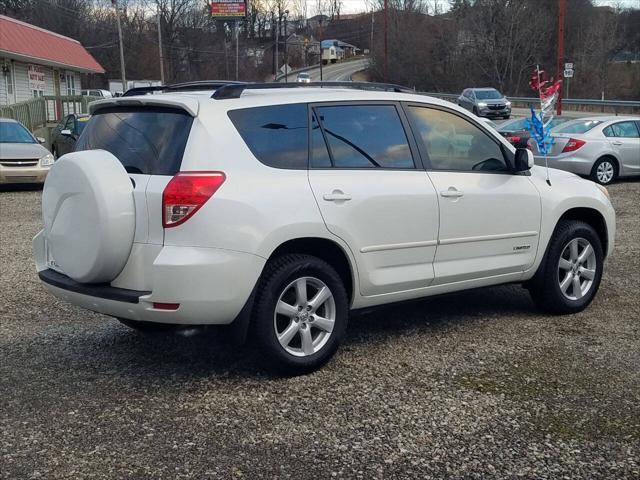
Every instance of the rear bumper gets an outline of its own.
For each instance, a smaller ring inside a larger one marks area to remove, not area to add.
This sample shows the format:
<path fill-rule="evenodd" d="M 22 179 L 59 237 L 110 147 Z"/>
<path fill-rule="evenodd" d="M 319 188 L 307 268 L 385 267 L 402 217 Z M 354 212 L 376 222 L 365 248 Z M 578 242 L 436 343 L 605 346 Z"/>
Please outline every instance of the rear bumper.
<path fill-rule="evenodd" d="M 28 167 L 5 167 L 0 164 L 0 184 L 34 183 L 44 183 L 44 182 L 49 171 L 50 167 L 42 167 L 38 166 Z"/>
<path fill-rule="evenodd" d="M 134 244 L 130 258 L 122 273 L 110 284 L 81 284 L 48 268 L 44 238 L 41 231 L 34 239 L 33 246 L 38 273 L 45 287 L 55 296 L 75 305 L 111 316 L 141 321 L 189 325 L 230 324 L 238 315 L 247 301 L 262 271 L 265 261 L 262 257 L 245 253 L 213 248 L 165 246 L 146 244 Z M 179 303 L 177 310 L 154 309 L 154 303 Z"/>

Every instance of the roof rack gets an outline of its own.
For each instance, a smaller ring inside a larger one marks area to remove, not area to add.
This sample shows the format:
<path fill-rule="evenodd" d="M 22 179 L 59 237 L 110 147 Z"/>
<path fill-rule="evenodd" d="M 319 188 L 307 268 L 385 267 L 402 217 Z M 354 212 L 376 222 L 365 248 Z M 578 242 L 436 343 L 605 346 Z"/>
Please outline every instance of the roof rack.
<path fill-rule="evenodd" d="M 316 82 L 304 83 L 300 82 L 284 83 L 251 83 L 231 82 L 216 89 L 211 98 L 218 100 L 225 99 L 234 99 L 239 98 L 245 90 L 257 90 L 287 88 L 319 88 L 350 88 L 362 90 L 373 90 L 388 91 L 402 93 L 415 93 L 412 89 L 398 85 L 385 83 L 367 82 L 335 81 L 328 81 L 324 82 Z"/>
<path fill-rule="evenodd" d="M 226 85 L 245 84 L 242 82 L 238 82 L 226 80 L 206 80 L 200 81 L 187 82 L 169 85 L 157 86 L 153 86 L 135 87 L 128 90 L 121 96 L 125 97 L 143 95 L 145 95 L 156 92 L 196 91 L 213 89 L 214 90 Z"/>

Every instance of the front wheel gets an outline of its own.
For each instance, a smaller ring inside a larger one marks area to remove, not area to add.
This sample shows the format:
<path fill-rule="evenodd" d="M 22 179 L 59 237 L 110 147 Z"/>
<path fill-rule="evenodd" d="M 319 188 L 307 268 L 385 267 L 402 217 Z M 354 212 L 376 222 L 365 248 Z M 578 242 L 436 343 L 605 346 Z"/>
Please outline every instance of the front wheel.
<path fill-rule="evenodd" d="M 609 185 L 617 178 L 618 170 L 616 162 L 608 157 L 604 157 L 597 160 L 592 169 L 590 177 L 593 181 L 602 185 Z"/>
<path fill-rule="evenodd" d="M 258 342 L 267 356 L 277 368 L 289 374 L 300 374 L 318 369 L 334 355 L 344 336 L 348 319 L 348 301 L 344 284 L 335 269 L 321 259 L 309 255 L 287 254 L 269 261 L 261 278 L 257 294 L 252 323 L 252 329 Z"/>
<path fill-rule="evenodd" d="M 580 221 L 562 221 L 557 227 L 549 243 L 546 254 L 536 274 L 528 287 L 535 303 L 542 309 L 554 314 L 567 314 L 581 312 L 591 303 L 599 287 L 603 270 L 603 251 L 601 241 L 592 226 Z"/>

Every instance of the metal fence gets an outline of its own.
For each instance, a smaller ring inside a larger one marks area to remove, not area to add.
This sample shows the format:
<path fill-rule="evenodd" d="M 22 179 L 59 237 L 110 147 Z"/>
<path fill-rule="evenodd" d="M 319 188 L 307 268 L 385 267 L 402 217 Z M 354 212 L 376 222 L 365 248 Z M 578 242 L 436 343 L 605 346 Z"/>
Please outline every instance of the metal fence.
<path fill-rule="evenodd" d="M 640 113 L 640 101 L 610 100 L 582 99 L 562 99 L 562 106 L 569 110 L 587 111 L 620 114 L 633 114 Z M 530 105 L 535 107 L 539 106 L 540 98 L 532 97 L 506 97 L 511 101 L 513 106 L 526 108 Z M 450 101 L 456 103 L 459 94 L 455 94 L 427 92 L 418 92 L 421 94 Z"/>
<path fill-rule="evenodd" d="M 54 123 L 59 121 L 67 115 L 73 113 L 88 113 L 88 104 L 93 101 L 101 99 L 99 97 L 79 96 L 67 96 L 63 97 L 49 96 L 42 96 L 7 106 L 0 107 L 0 117 L 11 118 L 19 121 L 31 131 L 45 126 L 49 123 Z"/>

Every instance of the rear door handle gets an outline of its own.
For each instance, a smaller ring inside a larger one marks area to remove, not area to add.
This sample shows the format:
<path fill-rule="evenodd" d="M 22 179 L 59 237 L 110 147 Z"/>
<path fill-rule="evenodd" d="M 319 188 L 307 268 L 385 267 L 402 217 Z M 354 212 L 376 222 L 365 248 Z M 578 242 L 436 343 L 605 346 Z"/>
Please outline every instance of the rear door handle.
<path fill-rule="evenodd" d="M 619 141 L 614 141 L 610 143 L 612 143 L 612 144 L 617 146 L 621 146 L 623 143 Z"/>
<path fill-rule="evenodd" d="M 352 195 L 346 194 L 340 190 L 335 190 L 330 194 L 324 194 L 322 198 L 326 201 L 332 201 L 337 202 L 348 201 L 352 199 Z"/>
<path fill-rule="evenodd" d="M 457 198 L 461 197 L 465 194 L 462 191 L 458 190 L 454 187 L 449 187 L 449 189 L 440 191 L 440 195 L 443 197 L 450 197 Z"/>

